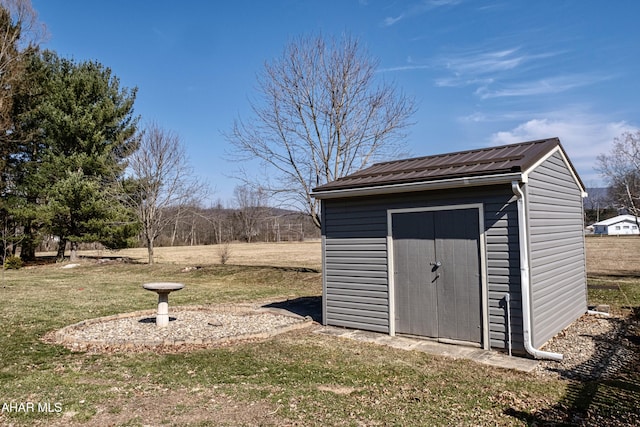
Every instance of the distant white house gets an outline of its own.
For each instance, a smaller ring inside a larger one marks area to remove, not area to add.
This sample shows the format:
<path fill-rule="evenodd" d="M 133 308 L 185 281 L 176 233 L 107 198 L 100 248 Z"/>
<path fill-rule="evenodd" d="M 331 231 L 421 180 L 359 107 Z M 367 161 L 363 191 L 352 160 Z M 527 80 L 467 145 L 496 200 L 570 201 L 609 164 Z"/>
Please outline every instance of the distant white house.
<path fill-rule="evenodd" d="M 635 216 L 629 215 L 621 215 L 595 223 L 593 225 L 594 234 L 609 235 L 630 235 L 634 234 L 636 235 L 640 234 L 640 230 L 638 228 L 638 220 Z"/>

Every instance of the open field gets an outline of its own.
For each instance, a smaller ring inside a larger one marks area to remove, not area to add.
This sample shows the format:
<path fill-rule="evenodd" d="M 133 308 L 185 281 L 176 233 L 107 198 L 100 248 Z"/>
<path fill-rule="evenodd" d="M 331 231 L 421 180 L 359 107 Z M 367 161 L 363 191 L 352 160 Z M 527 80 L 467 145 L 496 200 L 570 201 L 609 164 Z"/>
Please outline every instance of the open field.
<path fill-rule="evenodd" d="M 635 236 L 613 237 L 614 236 L 604 237 L 589 236 L 586 240 L 587 254 L 587 266 L 590 304 L 597 304 L 604 303 L 610 305 L 614 313 L 630 314 L 635 309 L 639 317 L 640 311 L 637 301 L 640 301 L 640 264 L 637 259 L 640 254 L 640 237 Z"/>
<path fill-rule="evenodd" d="M 171 296 L 171 305 L 187 305 L 316 298 L 321 294 L 320 243 L 315 243 L 234 245 L 228 265 L 217 265 L 217 247 L 157 248 L 157 266 L 115 261 L 98 264 L 96 258 L 130 258 L 144 262 L 145 249 L 83 254 L 88 257 L 76 268 L 64 269 L 60 264 L 44 264 L 5 272 L 0 292 L 0 425 L 30 426 L 35 425 L 93 426 L 190 425 L 196 426 L 239 425 L 307 426 L 346 425 L 551 425 L 560 424 L 621 425 L 640 402 L 640 358 L 620 377 L 582 383 L 565 379 L 552 379 L 414 352 L 408 352 L 301 331 L 280 335 L 267 340 L 177 354 L 135 353 L 88 354 L 71 352 L 62 347 L 44 343 L 39 339 L 48 332 L 85 319 L 154 307 L 156 298 L 140 288 L 141 282 L 167 280 L 186 282 L 187 288 Z M 640 239 L 587 239 L 590 301 L 611 303 L 613 308 L 623 314 L 640 311 L 640 278 L 633 263 L 640 250 Z M 195 265 L 202 268 L 183 271 Z"/>
<path fill-rule="evenodd" d="M 229 248 L 231 255 L 229 263 L 240 265 L 293 266 L 313 268 L 320 268 L 321 264 L 320 240 L 289 243 L 230 243 Z M 640 275 L 640 264 L 632 254 L 640 252 L 640 238 L 631 236 L 615 237 L 588 236 L 586 240 L 587 252 L 587 267 L 590 275 Z M 218 264 L 221 246 L 217 245 L 201 246 L 157 247 L 154 252 L 155 262 L 192 265 Z M 103 250 L 88 250 L 79 252 L 81 256 L 96 258 L 107 257 L 114 258 L 123 257 L 142 263 L 147 262 L 147 252 L 145 248 L 133 248 L 115 251 Z M 38 256 L 55 257 L 55 252 L 41 252 Z"/>
<path fill-rule="evenodd" d="M 638 260 L 638 254 L 640 254 L 640 237 L 636 236 L 622 236 L 618 237 L 610 236 L 589 236 L 586 238 L 587 256 L 587 268 L 589 275 L 595 275 L 604 276 L 608 275 L 617 276 L 636 276 L 640 277 L 640 264 Z"/>
<path fill-rule="evenodd" d="M 256 265 L 286 267 L 290 266 L 319 269 L 321 265 L 321 249 L 320 240 L 315 241 L 271 243 L 232 243 L 228 245 L 230 253 L 229 264 L 242 265 Z M 168 263 L 189 265 L 193 266 L 219 263 L 221 245 L 160 247 L 154 248 L 154 261 L 160 263 Z M 148 257 L 146 248 L 134 248 L 115 251 L 103 250 L 92 250 L 80 251 L 81 256 L 96 258 L 109 257 L 125 257 L 137 262 L 147 263 Z M 55 252 L 44 252 L 37 255 L 51 257 L 55 256 Z"/>

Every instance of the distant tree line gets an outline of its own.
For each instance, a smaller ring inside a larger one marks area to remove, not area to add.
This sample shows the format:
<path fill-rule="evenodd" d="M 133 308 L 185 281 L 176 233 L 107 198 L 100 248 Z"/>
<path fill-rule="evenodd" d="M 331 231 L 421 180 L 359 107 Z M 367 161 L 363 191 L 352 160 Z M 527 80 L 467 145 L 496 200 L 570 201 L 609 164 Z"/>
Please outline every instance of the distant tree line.
<path fill-rule="evenodd" d="M 584 221 L 586 227 L 600 221 L 614 217 L 624 212 L 624 208 L 619 208 L 608 188 L 587 188 L 588 197 L 584 198 Z"/>
<path fill-rule="evenodd" d="M 173 215 L 176 211 L 168 213 L 173 222 L 163 230 L 158 239 L 158 246 L 179 246 L 219 244 L 229 242 L 282 242 L 301 241 L 307 239 L 315 239 L 320 237 L 320 231 L 313 223 L 310 217 L 304 213 L 265 206 L 231 207 L 226 207 L 219 201 L 214 207 L 205 208 L 194 206 L 186 206 L 179 215 Z M 246 220 L 247 213 L 253 217 L 249 224 Z"/>
<path fill-rule="evenodd" d="M 166 213 L 168 225 L 162 229 L 155 243 L 155 247 L 178 246 L 213 245 L 234 242 L 292 242 L 320 238 L 320 231 L 313 223 L 309 216 L 301 212 L 291 211 L 277 208 L 265 207 L 260 208 L 252 226 L 247 228 L 242 210 L 235 207 L 226 207 L 219 201 L 215 206 L 206 208 L 198 205 L 184 206 L 180 208 L 167 208 Z M 37 249 L 41 251 L 52 251 L 58 247 L 58 236 L 47 235 L 42 238 Z M 101 249 L 106 247 L 98 242 L 80 244 L 80 249 Z M 134 245 L 144 246 L 143 238 L 140 238 Z"/>

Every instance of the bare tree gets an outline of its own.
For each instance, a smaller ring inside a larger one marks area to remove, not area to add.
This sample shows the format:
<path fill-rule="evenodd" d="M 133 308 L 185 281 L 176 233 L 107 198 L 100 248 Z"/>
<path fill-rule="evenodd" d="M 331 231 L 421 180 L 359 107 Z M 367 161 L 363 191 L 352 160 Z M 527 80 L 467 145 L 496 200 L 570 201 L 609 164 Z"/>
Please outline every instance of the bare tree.
<path fill-rule="evenodd" d="M 130 199 L 136 211 L 141 227 L 141 233 L 148 251 L 148 263 L 153 265 L 154 242 L 165 227 L 175 221 L 175 217 L 168 214 L 169 209 L 173 210 L 175 215 L 179 215 L 182 210 L 198 195 L 204 196 L 206 192 L 205 186 L 193 177 L 184 148 L 178 135 L 170 131 L 164 130 L 156 124 L 151 124 L 146 128 L 138 150 L 130 157 L 129 168 L 132 177 L 135 183 Z"/>
<path fill-rule="evenodd" d="M 193 246 L 199 244 L 199 237 L 209 224 L 209 219 L 201 213 L 202 209 L 198 203 L 190 202 L 175 212 L 172 228 L 173 228 L 171 237 L 170 246 L 175 246 L 177 241 L 183 245 Z"/>
<path fill-rule="evenodd" d="M 210 212 L 208 220 L 213 228 L 213 241 L 218 244 L 225 242 L 227 242 L 232 239 L 224 234 L 224 230 L 229 227 L 227 223 L 228 223 L 230 215 L 224 208 L 223 202 L 219 199 L 215 204 L 215 206 L 209 209 Z"/>
<path fill-rule="evenodd" d="M 617 203 L 619 207 L 626 209 L 629 213 L 637 217 L 640 216 L 640 130 L 633 132 L 626 132 L 614 139 L 612 148 L 609 154 L 602 154 L 598 156 L 596 168 L 608 182 L 610 195 L 613 200 Z"/>
<path fill-rule="evenodd" d="M 286 47 L 282 56 L 267 64 L 258 78 L 259 100 L 251 103 L 254 117 L 248 121 L 236 120 L 227 138 L 234 146 L 236 157 L 249 160 L 259 159 L 267 168 L 271 179 L 261 181 L 263 187 L 276 195 L 285 197 L 311 216 L 316 226 L 320 226 L 319 203 L 309 195 L 313 188 L 360 169 L 383 157 L 395 157 L 415 107 L 412 99 L 398 92 L 394 86 L 376 79 L 378 62 L 370 57 L 361 47 L 357 39 L 345 35 L 338 39 L 334 38 L 327 40 L 321 36 L 303 37 L 293 41 Z"/>
<path fill-rule="evenodd" d="M 261 188 L 255 189 L 247 185 L 237 186 L 234 190 L 234 197 L 237 210 L 236 216 L 240 225 L 243 237 L 250 243 L 254 237 L 258 234 L 258 225 L 266 216 L 267 211 L 266 200 L 266 194 Z"/>
<path fill-rule="evenodd" d="M 610 192 L 607 188 L 599 188 L 597 183 L 591 185 L 587 184 L 587 188 L 589 188 L 588 195 L 583 201 L 585 217 L 585 224 L 590 224 L 615 216 L 615 212 L 614 207 L 617 203 L 612 200 Z"/>

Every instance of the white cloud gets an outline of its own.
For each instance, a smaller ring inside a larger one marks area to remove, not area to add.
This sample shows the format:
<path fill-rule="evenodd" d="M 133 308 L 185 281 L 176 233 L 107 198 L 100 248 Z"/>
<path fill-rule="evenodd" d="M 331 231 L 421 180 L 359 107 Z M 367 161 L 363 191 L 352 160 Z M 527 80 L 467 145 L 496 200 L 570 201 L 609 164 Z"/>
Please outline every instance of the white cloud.
<path fill-rule="evenodd" d="M 482 50 L 474 50 L 457 54 L 441 56 L 435 60 L 435 65 L 449 71 L 452 75 L 435 80 L 438 86 L 457 87 L 472 85 L 481 85 L 477 94 L 481 96 L 485 93 L 494 94 L 488 89 L 487 85 L 494 82 L 501 76 L 506 76 L 513 78 L 515 70 L 531 63 L 538 63 L 542 59 L 557 55 L 557 52 L 549 52 L 537 54 L 527 53 L 520 46 L 502 49 Z"/>
<path fill-rule="evenodd" d="M 434 66 L 421 63 L 417 62 L 409 55 L 406 60 L 406 65 L 402 65 L 389 67 L 376 70 L 380 73 L 388 72 L 409 71 L 415 70 L 432 69 Z"/>
<path fill-rule="evenodd" d="M 420 15 L 436 8 L 448 6 L 454 6 L 462 3 L 462 0 L 423 0 L 410 6 L 402 13 L 396 17 L 388 17 L 383 20 L 382 25 L 386 27 L 391 26 L 404 19 Z"/>
<path fill-rule="evenodd" d="M 402 14 L 398 16 L 394 18 L 395 17 L 386 17 L 383 21 L 383 26 L 391 26 L 398 22 L 404 18 L 404 15 Z"/>
<path fill-rule="evenodd" d="M 463 117 L 459 119 L 461 122 L 465 122 L 480 123 L 489 121 L 488 117 L 483 113 L 481 112 L 475 112 L 471 114 Z"/>
<path fill-rule="evenodd" d="M 427 69 L 432 68 L 428 65 L 407 65 L 403 66 L 400 66 L 390 67 L 379 69 L 378 68 L 377 72 L 388 72 L 407 71 L 416 70 Z"/>
<path fill-rule="evenodd" d="M 608 79 L 608 77 L 598 76 L 587 74 L 578 74 L 576 75 L 570 75 L 558 76 L 550 78 L 508 85 L 504 85 L 501 89 L 490 89 L 488 85 L 479 87 L 474 93 L 484 99 L 503 97 L 510 97 L 540 95 L 558 93 L 580 87 L 586 86 Z"/>
<path fill-rule="evenodd" d="M 462 0 L 431 0 L 430 3 L 437 6 L 456 5 L 462 3 Z"/>
<path fill-rule="evenodd" d="M 636 130 L 633 126 L 623 121 L 619 122 L 608 121 L 601 117 L 585 114 L 574 116 L 570 114 L 564 117 L 550 117 L 532 119 L 521 124 L 510 130 L 497 132 L 492 135 L 490 139 L 492 144 L 499 145 L 554 137 L 558 137 L 579 174 L 584 182 L 589 186 L 593 182 L 600 182 L 602 177 L 594 170 L 597 156 L 610 150 L 613 139 L 626 131 Z"/>
<path fill-rule="evenodd" d="M 510 70 L 523 63 L 527 59 L 525 55 L 516 55 L 520 48 L 508 49 L 490 52 L 471 53 L 465 55 L 453 56 L 442 59 L 446 63 L 448 68 L 459 74 L 484 74 L 499 71 Z"/>
<path fill-rule="evenodd" d="M 449 78 L 440 78 L 435 81 L 436 86 L 441 87 L 456 87 L 472 85 L 476 85 L 480 84 L 483 88 L 495 81 L 491 78 L 479 79 L 465 79 L 458 77 L 451 77 Z"/>
<path fill-rule="evenodd" d="M 481 111 L 476 111 L 468 115 L 459 117 L 458 121 L 462 123 L 493 123 L 515 122 L 529 119 L 536 114 L 526 111 L 520 111 L 515 110 L 511 111 L 507 111 L 500 113 L 488 113 Z"/>

